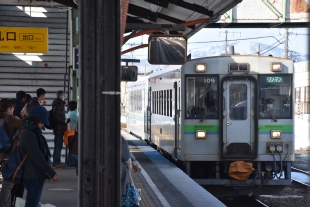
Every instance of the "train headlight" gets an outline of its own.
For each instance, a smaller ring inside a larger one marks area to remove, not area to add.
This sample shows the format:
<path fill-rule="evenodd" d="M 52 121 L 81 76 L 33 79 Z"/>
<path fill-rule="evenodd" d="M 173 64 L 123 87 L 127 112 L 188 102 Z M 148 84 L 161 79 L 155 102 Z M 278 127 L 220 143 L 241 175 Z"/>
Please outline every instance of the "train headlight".
<path fill-rule="evenodd" d="M 206 64 L 204 64 L 198 63 L 200 64 L 196 64 L 195 72 L 200 72 L 198 73 L 206 72 Z"/>
<path fill-rule="evenodd" d="M 271 71 L 275 72 L 279 72 L 282 71 L 282 64 L 280 63 L 271 63 Z"/>
<path fill-rule="evenodd" d="M 196 130 L 196 138 L 199 139 L 206 139 L 206 133 L 207 135 L 206 130 Z"/>
<path fill-rule="evenodd" d="M 271 138 L 274 139 L 280 139 L 282 134 L 282 131 L 280 130 L 271 130 Z"/>

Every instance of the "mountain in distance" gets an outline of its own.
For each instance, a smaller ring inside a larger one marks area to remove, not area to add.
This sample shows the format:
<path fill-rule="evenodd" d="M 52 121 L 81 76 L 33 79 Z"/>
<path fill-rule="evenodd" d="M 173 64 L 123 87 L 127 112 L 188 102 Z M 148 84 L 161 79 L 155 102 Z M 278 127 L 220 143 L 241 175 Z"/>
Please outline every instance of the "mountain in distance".
<path fill-rule="evenodd" d="M 258 46 L 260 46 L 260 55 L 265 56 L 272 55 L 273 57 L 277 57 L 284 58 L 284 46 L 285 45 L 281 44 L 282 48 L 277 47 L 273 48 L 275 46 L 265 44 L 248 41 L 239 41 L 241 42 L 236 42 L 229 44 L 228 43 L 227 52 L 229 52 L 229 46 L 234 46 L 234 50 L 235 54 L 246 55 L 257 55 L 258 50 Z M 224 46 L 224 42 L 219 44 L 212 44 L 200 45 L 195 48 L 188 49 L 188 54 L 191 54 L 191 58 L 193 59 L 205 57 L 217 56 L 225 53 Z M 156 71 L 167 68 L 174 68 L 176 69 L 182 67 L 179 65 L 150 65 L 147 59 L 140 59 L 140 63 L 132 63 L 134 64 L 129 63 L 129 65 L 134 65 L 138 66 L 138 70 L 139 74 L 146 74 L 152 71 Z M 292 51 L 292 56 L 294 62 L 308 61 L 308 54 L 302 54 L 296 51 Z M 123 55 L 122 58 L 130 58 L 129 56 Z M 291 58 L 291 53 L 289 50 L 288 57 Z"/>

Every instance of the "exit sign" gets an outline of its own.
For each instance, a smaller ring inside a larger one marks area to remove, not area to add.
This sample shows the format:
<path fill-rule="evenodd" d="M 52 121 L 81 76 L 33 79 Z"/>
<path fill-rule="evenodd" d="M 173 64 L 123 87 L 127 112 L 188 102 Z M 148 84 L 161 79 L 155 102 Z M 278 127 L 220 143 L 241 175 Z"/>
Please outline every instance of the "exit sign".
<path fill-rule="evenodd" d="M 48 51 L 48 28 L 31 28 L 9 27 L 0 27 L 0 52 L 5 53 L 47 53 Z"/>

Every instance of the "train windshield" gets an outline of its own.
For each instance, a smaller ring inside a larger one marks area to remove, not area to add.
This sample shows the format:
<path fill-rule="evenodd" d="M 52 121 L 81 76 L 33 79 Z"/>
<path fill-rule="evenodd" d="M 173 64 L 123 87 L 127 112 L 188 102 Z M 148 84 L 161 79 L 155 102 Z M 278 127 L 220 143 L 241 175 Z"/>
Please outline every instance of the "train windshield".
<path fill-rule="evenodd" d="M 268 119 L 272 118 L 279 119 L 286 119 L 291 118 L 292 110 L 291 106 L 292 80 L 292 76 L 290 75 L 278 74 L 280 75 L 259 75 L 260 92 L 259 109 L 259 117 Z"/>
<path fill-rule="evenodd" d="M 186 90 L 185 95 L 186 93 L 186 118 L 193 119 L 218 119 L 218 76 L 212 75 L 206 75 L 202 76 L 186 76 Z"/>

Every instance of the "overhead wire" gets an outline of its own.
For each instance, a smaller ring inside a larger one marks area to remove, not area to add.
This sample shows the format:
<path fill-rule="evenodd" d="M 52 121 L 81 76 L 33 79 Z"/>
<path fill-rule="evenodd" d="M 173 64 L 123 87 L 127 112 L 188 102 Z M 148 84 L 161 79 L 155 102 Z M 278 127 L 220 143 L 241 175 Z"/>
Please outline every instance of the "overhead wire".
<path fill-rule="evenodd" d="M 279 43 L 270 49 L 266 51 L 265 51 L 262 53 L 260 53 L 261 55 L 266 53 L 270 51 L 275 48 L 281 44 L 285 43 L 283 42 L 281 43 Z"/>
<path fill-rule="evenodd" d="M 280 42 L 278 39 L 273 36 L 265 36 L 261 37 L 247 38 L 235 39 L 231 39 L 226 41 L 238 41 L 243 40 L 258 39 L 268 38 L 272 38 L 276 39 L 277 42 Z M 195 43 L 200 43 L 198 44 L 203 43 L 219 42 L 223 42 L 223 40 L 219 40 L 217 41 L 212 41 L 196 42 L 188 42 L 188 44 Z"/>
<path fill-rule="evenodd" d="M 265 50 L 267 50 L 272 47 L 276 44 L 282 44 L 283 43 L 283 39 L 286 37 L 283 37 L 279 40 L 282 42 L 276 42 L 271 45 L 270 45 L 266 48 L 263 49 L 262 52 Z"/>

